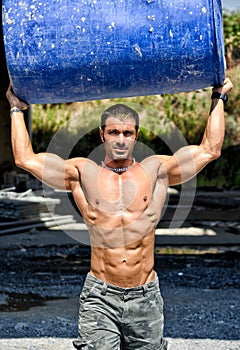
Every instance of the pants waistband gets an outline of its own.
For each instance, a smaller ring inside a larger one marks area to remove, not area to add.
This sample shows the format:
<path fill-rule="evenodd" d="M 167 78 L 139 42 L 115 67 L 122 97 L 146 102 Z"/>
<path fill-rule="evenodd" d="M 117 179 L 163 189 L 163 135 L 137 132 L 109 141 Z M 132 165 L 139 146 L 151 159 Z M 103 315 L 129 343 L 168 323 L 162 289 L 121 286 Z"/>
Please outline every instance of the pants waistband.
<path fill-rule="evenodd" d="M 156 288 L 159 289 L 159 282 L 157 274 L 155 272 L 155 277 L 153 281 L 150 282 L 143 285 L 137 286 L 136 287 L 124 288 L 114 285 L 110 284 L 99 279 L 98 279 L 89 273 L 88 272 L 85 282 L 85 286 L 92 288 L 93 287 L 97 288 L 104 296 L 107 292 L 111 292 L 115 293 L 124 294 L 138 293 L 142 295 L 145 295 L 145 293 L 156 290 Z"/>

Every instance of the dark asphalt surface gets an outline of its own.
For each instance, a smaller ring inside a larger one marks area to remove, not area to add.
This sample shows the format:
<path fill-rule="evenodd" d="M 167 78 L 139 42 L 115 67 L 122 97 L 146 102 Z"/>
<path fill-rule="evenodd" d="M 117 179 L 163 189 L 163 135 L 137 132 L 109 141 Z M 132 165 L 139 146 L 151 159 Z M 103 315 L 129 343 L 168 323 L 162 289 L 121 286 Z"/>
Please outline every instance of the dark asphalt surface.
<path fill-rule="evenodd" d="M 0 237 L 0 350 L 11 350 L 20 349 L 61 350 L 72 349 L 71 342 L 77 335 L 78 299 L 85 276 L 89 268 L 90 250 L 88 246 L 82 246 L 75 242 L 61 240 L 59 235 L 59 241 L 41 244 L 40 233 L 26 233 L 24 239 L 20 240 L 20 236 L 11 237 L 11 242 L 7 244 L 7 237 Z M 169 350 L 196 350 L 200 349 L 213 350 L 240 350 L 240 305 L 239 298 L 240 276 L 240 246 L 210 247 L 200 247 L 195 245 L 176 249 L 177 253 L 183 249 L 184 254 L 155 254 L 155 267 L 160 279 L 161 288 L 165 304 L 165 335 L 169 341 Z M 174 253 L 174 246 L 170 249 Z M 156 247 L 158 253 L 160 247 Z"/>

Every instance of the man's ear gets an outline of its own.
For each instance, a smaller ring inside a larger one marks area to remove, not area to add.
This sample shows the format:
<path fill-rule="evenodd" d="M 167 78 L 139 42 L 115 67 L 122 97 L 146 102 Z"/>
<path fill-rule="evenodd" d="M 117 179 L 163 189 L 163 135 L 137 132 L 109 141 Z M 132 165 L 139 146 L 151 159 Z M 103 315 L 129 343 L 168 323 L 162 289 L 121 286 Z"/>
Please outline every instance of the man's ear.
<path fill-rule="evenodd" d="M 105 142 L 104 136 L 104 132 L 102 128 L 103 127 L 99 127 L 99 131 L 100 137 L 102 142 Z"/>
<path fill-rule="evenodd" d="M 137 141 L 139 136 L 139 129 L 136 134 L 135 141 Z"/>

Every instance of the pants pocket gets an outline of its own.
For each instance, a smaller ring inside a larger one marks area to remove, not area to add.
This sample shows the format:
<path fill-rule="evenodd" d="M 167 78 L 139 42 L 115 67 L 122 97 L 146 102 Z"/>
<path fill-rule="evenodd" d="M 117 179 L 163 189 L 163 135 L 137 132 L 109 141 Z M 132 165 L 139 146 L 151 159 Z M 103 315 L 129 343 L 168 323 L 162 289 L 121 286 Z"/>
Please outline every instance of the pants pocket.
<path fill-rule="evenodd" d="M 161 343 L 160 350 L 167 350 L 168 346 L 168 343 L 166 339 L 162 338 Z"/>
<path fill-rule="evenodd" d="M 88 348 L 86 343 L 84 343 L 79 339 L 73 341 L 73 346 L 78 350 L 87 350 Z"/>

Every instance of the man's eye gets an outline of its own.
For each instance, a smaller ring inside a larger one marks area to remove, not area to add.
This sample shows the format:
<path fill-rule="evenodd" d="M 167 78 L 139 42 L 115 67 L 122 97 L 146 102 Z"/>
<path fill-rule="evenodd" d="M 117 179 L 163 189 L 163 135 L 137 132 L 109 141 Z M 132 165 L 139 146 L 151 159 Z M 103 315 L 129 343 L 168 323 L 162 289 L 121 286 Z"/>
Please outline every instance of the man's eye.
<path fill-rule="evenodd" d="M 128 136 L 132 136 L 133 134 L 133 132 L 131 131 L 125 131 L 124 133 L 123 131 L 123 135 L 127 137 Z"/>
<path fill-rule="evenodd" d="M 121 132 L 117 130 L 109 130 L 108 133 L 109 135 L 113 135 L 117 136 L 117 135 L 121 134 Z M 133 134 L 133 132 L 129 130 L 125 130 L 127 131 L 123 131 L 123 135 L 126 137 L 132 136 Z"/>

